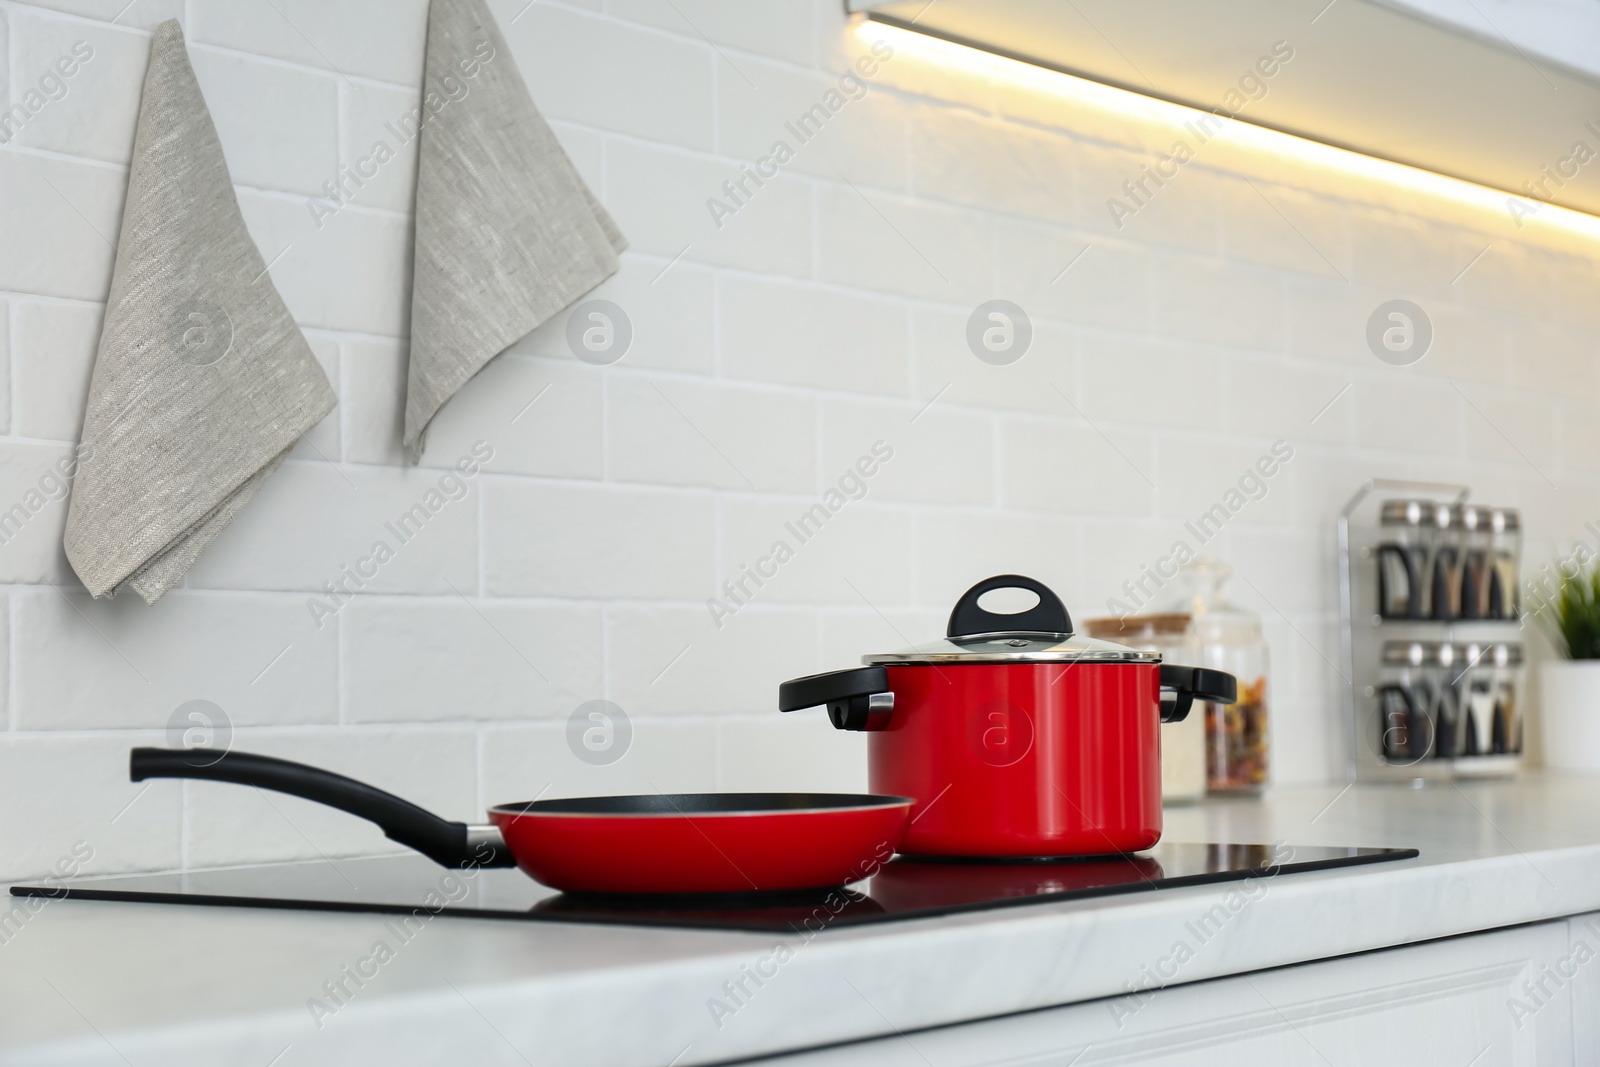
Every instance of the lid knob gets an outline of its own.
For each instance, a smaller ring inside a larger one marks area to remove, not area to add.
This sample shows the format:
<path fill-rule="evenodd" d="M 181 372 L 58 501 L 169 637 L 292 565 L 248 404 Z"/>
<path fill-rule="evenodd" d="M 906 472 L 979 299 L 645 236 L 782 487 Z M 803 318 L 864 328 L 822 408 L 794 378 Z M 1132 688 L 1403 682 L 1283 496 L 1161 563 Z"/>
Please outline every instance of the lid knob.
<path fill-rule="evenodd" d="M 1030 632 L 1068 635 L 1073 633 L 1070 617 L 1061 600 L 1044 584 L 1029 577 L 1008 574 L 991 577 L 974 585 L 961 596 L 952 611 L 947 628 L 947 636 L 952 639 L 993 633 Z M 1027 610 L 1012 614 L 999 614 L 987 611 L 978 605 L 979 598 L 992 591 L 1012 588 L 1022 589 L 1034 593 L 1039 601 Z"/>

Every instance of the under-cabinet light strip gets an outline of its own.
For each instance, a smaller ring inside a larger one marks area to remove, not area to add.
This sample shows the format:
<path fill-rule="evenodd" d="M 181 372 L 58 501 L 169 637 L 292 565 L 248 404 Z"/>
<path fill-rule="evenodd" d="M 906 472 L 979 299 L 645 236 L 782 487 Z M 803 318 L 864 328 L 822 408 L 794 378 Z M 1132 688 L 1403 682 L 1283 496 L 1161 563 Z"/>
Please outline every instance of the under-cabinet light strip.
<path fill-rule="evenodd" d="M 1255 151 L 1368 180 L 1409 188 L 1494 215 L 1497 229 L 1508 227 L 1514 231 L 1556 230 L 1600 241 L 1600 217 L 1463 179 L 1316 141 L 1238 118 L 1223 119 L 1223 127 L 1214 136 Z M 867 40 L 884 39 L 893 46 L 943 62 L 1108 111 L 1180 128 L 1198 116 L 1212 114 L 1187 105 L 1101 82 L 917 28 L 868 12 L 857 25 L 857 33 Z"/>

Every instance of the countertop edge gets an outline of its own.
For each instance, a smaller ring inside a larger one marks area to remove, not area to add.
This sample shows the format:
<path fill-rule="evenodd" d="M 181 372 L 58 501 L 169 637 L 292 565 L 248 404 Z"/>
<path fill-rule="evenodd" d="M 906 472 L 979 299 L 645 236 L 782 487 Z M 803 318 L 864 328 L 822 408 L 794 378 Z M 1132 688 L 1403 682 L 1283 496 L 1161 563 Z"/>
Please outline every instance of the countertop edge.
<path fill-rule="evenodd" d="M 166 1063 L 217 1061 L 266 1062 L 287 1045 L 314 1040 L 319 1062 L 383 1051 L 390 1063 L 431 1062 L 404 1058 L 435 1047 L 440 1029 L 481 1036 L 485 1051 L 504 1042 L 564 1062 L 604 1062 L 652 1067 L 714 1063 L 1100 999 L 1127 997 L 1136 987 L 1158 988 L 1600 911 L 1600 844 L 1437 862 L 1420 859 L 1263 879 L 1253 895 L 1236 882 L 993 911 L 877 927 L 824 931 L 809 940 L 744 933 L 750 947 L 664 962 L 599 968 L 581 974 L 480 984 L 466 983 L 354 1001 L 318 1031 L 307 1016 L 279 1009 L 147 1028 L 124 1028 L 108 1036 L 123 1054 Z M 7 1049 L 7 1061 L 21 1064 L 79 1062 L 107 1051 L 103 1040 L 90 1036 Z M 757 984 L 747 976 L 764 958 L 773 975 Z M 1180 965 L 1171 963 L 1180 940 L 1194 950 Z M 790 947 L 786 960 L 773 964 L 779 940 Z M 469 1011 L 482 1018 L 463 1031 Z"/>

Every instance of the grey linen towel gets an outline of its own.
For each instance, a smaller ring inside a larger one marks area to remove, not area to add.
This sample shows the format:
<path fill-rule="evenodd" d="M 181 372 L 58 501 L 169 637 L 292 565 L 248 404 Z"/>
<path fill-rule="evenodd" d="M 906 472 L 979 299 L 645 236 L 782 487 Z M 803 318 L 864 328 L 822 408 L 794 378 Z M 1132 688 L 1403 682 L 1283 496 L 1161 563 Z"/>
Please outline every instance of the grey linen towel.
<path fill-rule="evenodd" d="M 439 408 L 490 359 L 613 274 L 626 243 L 613 221 L 588 189 L 534 105 L 507 46 L 483 0 L 431 0 L 426 53 L 416 199 L 410 363 L 403 443 L 414 463 L 421 455 L 425 430 Z"/>
<path fill-rule="evenodd" d="M 335 394 L 266 272 L 266 265 L 244 225 L 216 132 L 189 62 L 179 22 L 168 19 L 154 33 L 138 123 L 116 261 L 84 420 L 80 466 L 71 498 L 64 541 L 67 556 L 88 590 L 99 598 L 127 584 L 151 604 L 180 580 L 202 552 L 256 493 L 295 442 L 333 409 Z"/>

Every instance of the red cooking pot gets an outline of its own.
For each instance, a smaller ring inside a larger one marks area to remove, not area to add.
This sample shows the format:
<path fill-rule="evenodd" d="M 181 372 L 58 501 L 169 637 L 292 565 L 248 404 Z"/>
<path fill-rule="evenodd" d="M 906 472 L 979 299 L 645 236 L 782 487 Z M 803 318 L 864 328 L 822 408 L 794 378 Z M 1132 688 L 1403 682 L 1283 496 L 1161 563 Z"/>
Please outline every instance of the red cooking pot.
<path fill-rule="evenodd" d="M 1162 830 L 1159 724 L 1183 720 L 1196 698 L 1225 704 L 1235 701 L 1235 678 L 1221 671 L 1162 663 L 1159 654 L 1074 635 L 1069 615 L 1058 597 L 1042 583 L 1019 575 L 1001 575 L 976 584 L 962 596 L 951 613 L 946 639 L 893 653 L 863 656 L 865 667 L 793 679 L 779 687 L 780 712 L 825 705 L 837 729 L 868 731 L 870 790 L 915 798 L 911 824 L 899 851 L 912 855 L 991 857 L 1052 857 L 1130 852 L 1152 847 Z M 991 591 L 1011 588 L 1030 591 L 1039 601 L 1025 612 L 1007 615 L 986 611 L 977 601 Z"/>

